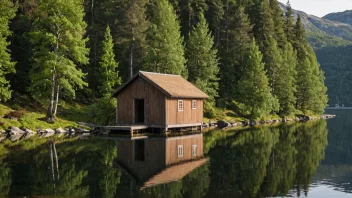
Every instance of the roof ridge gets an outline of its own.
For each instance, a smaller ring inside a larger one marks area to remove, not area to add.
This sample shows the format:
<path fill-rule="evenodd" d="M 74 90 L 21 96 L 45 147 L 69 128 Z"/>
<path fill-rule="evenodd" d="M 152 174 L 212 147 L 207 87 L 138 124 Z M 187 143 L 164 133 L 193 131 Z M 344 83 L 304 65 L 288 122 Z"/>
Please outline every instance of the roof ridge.
<path fill-rule="evenodd" d="M 163 75 L 176 76 L 182 76 L 180 75 L 175 74 L 171 74 L 161 73 L 153 72 L 141 71 L 140 69 L 139 73 L 145 73 L 154 74 Z"/>

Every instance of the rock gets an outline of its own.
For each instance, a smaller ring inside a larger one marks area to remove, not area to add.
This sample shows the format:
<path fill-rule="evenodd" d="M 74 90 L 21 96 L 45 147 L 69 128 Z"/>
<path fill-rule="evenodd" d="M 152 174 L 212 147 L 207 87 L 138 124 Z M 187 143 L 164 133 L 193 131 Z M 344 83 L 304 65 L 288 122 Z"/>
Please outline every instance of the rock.
<path fill-rule="evenodd" d="M 15 134 L 17 135 L 12 135 L 10 136 L 10 140 L 13 142 L 18 140 L 25 134 Z"/>
<path fill-rule="evenodd" d="M 0 142 L 4 140 L 5 138 L 6 140 L 6 136 L 0 136 Z"/>
<path fill-rule="evenodd" d="M 56 132 L 52 129 L 45 129 L 44 131 L 47 133 L 54 133 Z"/>
<path fill-rule="evenodd" d="M 78 139 L 82 140 L 83 139 L 87 139 L 92 135 L 89 133 L 82 133 L 84 134 L 80 134 L 78 137 Z"/>
<path fill-rule="evenodd" d="M 219 121 L 217 123 L 218 128 L 223 129 L 229 127 L 231 127 L 231 124 L 223 120 Z"/>
<path fill-rule="evenodd" d="M 22 130 L 17 127 L 15 127 L 11 126 L 10 128 L 9 126 L 9 133 L 11 136 L 14 135 L 24 135 L 25 133 L 26 132 Z"/>
<path fill-rule="evenodd" d="M 204 128 L 209 128 L 209 124 L 207 123 L 203 123 L 202 126 Z"/>
<path fill-rule="evenodd" d="M 57 134 L 58 133 L 66 133 L 66 130 L 65 130 L 60 127 L 61 128 L 59 128 L 55 130 Z"/>
<path fill-rule="evenodd" d="M 248 126 L 249 125 L 249 121 L 243 121 L 242 124 L 242 126 Z"/>
<path fill-rule="evenodd" d="M 250 120 L 249 124 L 250 126 L 254 126 L 258 123 L 254 120 Z"/>
<path fill-rule="evenodd" d="M 262 125 L 266 124 L 267 123 L 263 120 L 261 120 L 260 123 Z"/>
<path fill-rule="evenodd" d="M 34 134 L 35 136 L 35 132 L 31 131 L 31 130 L 26 128 L 24 131 L 26 132 L 23 138 L 26 139 L 27 139 L 33 136 Z"/>

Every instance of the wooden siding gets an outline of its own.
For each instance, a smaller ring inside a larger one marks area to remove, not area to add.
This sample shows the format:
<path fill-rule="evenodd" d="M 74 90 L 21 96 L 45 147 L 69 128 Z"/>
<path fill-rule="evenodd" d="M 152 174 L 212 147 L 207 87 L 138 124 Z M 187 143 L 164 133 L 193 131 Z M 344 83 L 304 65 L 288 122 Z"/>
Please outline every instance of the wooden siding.
<path fill-rule="evenodd" d="M 137 177 L 138 180 L 143 181 L 149 178 L 160 171 L 165 168 L 165 152 L 161 152 L 165 150 L 165 139 L 159 138 L 161 139 L 144 139 L 145 143 L 144 144 L 144 155 L 145 161 L 134 161 L 134 140 L 118 140 L 118 161 L 128 169 L 133 175 Z"/>
<path fill-rule="evenodd" d="M 118 101 L 117 114 L 117 124 L 136 124 L 134 121 L 134 99 L 145 99 L 144 109 L 145 108 L 145 124 L 152 125 L 165 125 L 165 100 L 166 96 L 153 86 L 140 77 L 139 77 L 134 81 L 130 83 L 126 88 L 119 93 L 117 97 Z"/>
<path fill-rule="evenodd" d="M 178 111 L 178 99 L 174 99 L 168 98 L 166 100 L 166 123 L 167 125 L 180 124 L 188 124 L 199 123 L 203 122 L 203 101 L 198 99 L 197 102 L 196 109 L 192 109 L 192 99 L 180 99 L 184 101 L 184 107 L 183 111 Z"/>
<path fill-rule="evenodd" d="M 193 135 L 183 136 L 168 138 L 166 140 L 166 165 L 170 165 L 184 161 L 188 161 L 197 158 L 203 157 L 203 134 L 196 134 L 198 135 Z M 183 145 L 183 157 L 178 157 L 178 145 Z M 196 157 L 192 157 L 192 145 L 197 145 L 197 153 Z"/>

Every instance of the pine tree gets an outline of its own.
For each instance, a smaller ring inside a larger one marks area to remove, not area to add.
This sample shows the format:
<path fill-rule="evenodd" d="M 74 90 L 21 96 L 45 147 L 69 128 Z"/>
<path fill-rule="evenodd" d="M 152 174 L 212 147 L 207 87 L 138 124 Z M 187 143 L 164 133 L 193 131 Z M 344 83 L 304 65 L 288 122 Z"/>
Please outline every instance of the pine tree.
<path fill-rule="evenodd" d="M 148 33 L 148 46 L 146 50 L 145 60 L 144 65 L 144 70 L 156 72 L 176 74 L 180 74 L 184 77 L 187 77 L 187 70 L 185 66 L 186 61 L 184 57 L 183 38 L 180 34 L 180 26 L 175 13 L 170 3 L 166 0 L 158 0 L 151 5 L 152 14 L 151 15 L 150 20 L 152 24 L 150 29 Z"/>
<path fill-rule="evenodd" d="M 284 29 L 284 22 L 285 24 L 284 16 L 283 12 L 279 5 L 277 0 L 271 0 L 269 1 L 271 10 L 271 14 L 274 24 L 274 31 L 275 29 L 274 35 L 274 39 L 277 41 L 278 45 L 279 48 L 282 49 L 285 47 L 287 40 L 286 35 Z"/>
<path fill-rule="evenodd" d="M 295 27 L 294 47 L 297 52 L 297 77 L 296 82 L 297 90 L 296 94 L 297 100 L 296 108 L 307 114 L 312 113 L 319 114 L 323 112 L 325 107 L 327 103 L 326 88 L 324 84 L 324 80 L 323 73 L 320 69 L 315 54 L 313 50 L 308 43 L 306 39 L 306 34 L 299 15 Z"/>
<path fill-rule="evenodd" d="M 62 0 L 39 0 L 39 5 L 36 10 L 34 19 L 33 30 L 30 34 L 31 41 L 34 46 L 33 53 L 33 58 L 34 62 L 31 69 L 31 82 L 32 80 L 31 92 L 34 97 L 38 99 L 45 97 L 50 96 L 50 101 L 46 117 L 47 121 L 54 122 L 57 109 L 59 94 L 62 90 L 68 96 L 75 97 L 75 90 L 88 85 L 83 79 L 85 75 L 77 66 L 77 64 L 87 64 L 88 60 L 87 56 L 90 51 L 85 46 L 88 39 L 83 38 L 87 24 L 83 20 L 84 15 L 83 0 L 74 0 L 70 1 Z"/>
<path fill-rule="evenodd" d="M 262 61 L 262 55 L 260 51 L 253 38 L 252 44 L 247 55 L 245 59 L 244 66 L 244 71 L 242 79 L 238 82 L 237 87 L 239 95 L 234 102 L 237 106 L 241 112 L 241 114 L 247 115 L 249 118 L 254 119 L 267 115 L 273 111 L 278 110 L 278 103 L 277 99 L 272 96 L 270 92 L 269 82 L 264 68 L 264 64 Z"/>
<path fill-rule="evenodd" d="M 197 24 L 193 29 L 189 35 L 189 39 L 186 46 L 186 53 L 188 73 L 188 80 L 196 85 L 200 89 L 208 94 L 209 98 L 205 106 L 206 107 L 205 111 L 209 113 L 215 104 L 215 99 L 218 95 L 217 91 L 218 89 L 218 80 L 217 76 L 219 71 L 218 64 L 217 51 L 214 47 L 214 39 L 210 32 L 209 33 L 208 25 L 203 15 L 200 15 L 200 20 Z"/>
<path fill-rule="evenodd" d="M 11 92 L 9 82 L 6 78 L 6 75 L 10 73 L 15 73 L 15 65 L 16 63 L 11 61 L 11 58 L 9 49 L 7 48 L 10 43 L 7 41 L 7 37 L 11 35 L 11 31 L 9 30 L 9 26 L 10 20 L 14 18 L 17 8 L 10 0 L 3 0 L 0 4 L 0 60 L 0 101 L 5 101 L 11 98 Z"/>
<path fill-rule="evenodd" d="M 287 40 L 293 45 L 295 36 L 294 29 L 295 23 L 293 17 L 293 12 L 289 1 L 288 0 L 286 7 L 285 20 L 284 29 L 286 36 Z"/>
<path fill-rule="evenodd" d="M 100 91 L 103 96 L 110 95 L 112 92 L 114 87 L 121 85 L 121 79 L 119 76 L 119 72 L 117 71 L 118 65 L 118 64 L 115 60 L 115 55 L 113 49 L 114 45 L 109 26 L 107 26 L 105 34 L 105 38 L 102 43 L 102 55 L 100 58 L 100 66 L 101 80 L 102 82 L 100 87 Z"/>
<path fill-rule="evenodd" d="M 137 73 L 141 67 L 142 69 L 143 55 L 143 51 L 146 47 L 146 40 L 147 30 L 150 25 L 146 18 L 146 6 L 148 2 L 147 0 L 132 0 L 130 1 L 119 1 L 119 9 L 115 12 L 121 12 L 122 15 L 116 24 L 117 30 L 115 31 L 117 36 L 116 41 L 118 45 L 119 57 L 122 61 L 124 58 L 128 65 L 128 70 L 127 75 L 130 79 L 136 71 Z M 126 79 L 126 75 L 124 75 Z"/>
<path fill-rule="evenodd" d="M 243 73 L 243 67 L 246 54 L 251 44 L 251 38 L 250 33 L 252 30 L 252 25 L 251 25 L 247 15 L 245 13 L 244 7 L 240 6 L 236 11 L 233 17 L 233 21 L 230 22 L 229 33 L 230 44 L 229 49 L 227 52 L 223 50 L 222 54 L 220 73 L 220 80 L 221 94 L 222 98 L 228 101 L 232 101 L 236 94 L 236 89 L 233 85 L 240 79 Z"/>
<path fill-rule="evenodd" d="M 280 104 L 279 115 L 282 116 L 292 115 L 295 111 L 296 97 L 295 98 L 296 88 L 296 64 L 297 62 L 296 58 L 296 54 L 291 44 L 288 42 L 282 52 L 282 62 L 280 66 L 278 71 L 280 78 L 277 79 L 276 84 L 276 88 L 274 94 L 278 99 Z"/>
<path fill-rule="evenodd" d="M 208 7 L 206 3 L 206 0 L 181 0 L 183 1 L 179 1 L 177 7 L 179 8 L 176 11 L 178 15 L 181 22 L 181 32 L 184 36 L 188 36 L 188 35 L 192 29 L 193 26 L 200 20 L 199 17 L 206 11 Z"/>

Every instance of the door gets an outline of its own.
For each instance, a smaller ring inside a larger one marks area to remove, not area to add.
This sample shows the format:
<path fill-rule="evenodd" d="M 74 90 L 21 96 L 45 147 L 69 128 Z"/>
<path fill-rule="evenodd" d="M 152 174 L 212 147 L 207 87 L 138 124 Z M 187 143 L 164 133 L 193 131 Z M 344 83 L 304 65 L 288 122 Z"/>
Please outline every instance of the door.
<path fill-rule="evenodd" d="M 135 111 L 134 114 L 135 121 L 136 125 L 137 123 L 139 124 L 143 124 L 145 119 L 145 114 L 144 99 L 135 99 L 134 110 Z"/>

